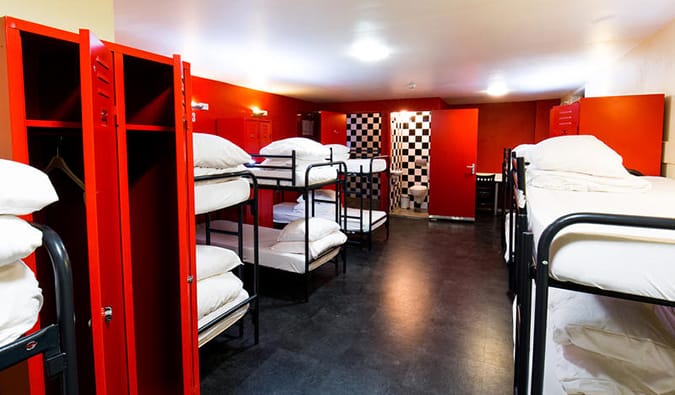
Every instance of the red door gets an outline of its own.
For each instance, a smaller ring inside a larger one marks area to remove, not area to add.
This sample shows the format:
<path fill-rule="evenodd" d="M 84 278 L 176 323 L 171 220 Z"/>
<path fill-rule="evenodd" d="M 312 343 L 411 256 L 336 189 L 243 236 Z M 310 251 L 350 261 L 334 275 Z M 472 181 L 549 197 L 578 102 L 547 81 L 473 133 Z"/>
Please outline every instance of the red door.
<path fill-rule="evenodd" d="M 91 310 L 91 330 L 93 347 L 96 394 L 114 394 L 127 393 L 129 385 L 126 335 L 125 331 L 126 321 L 121 260 L 120 212 L 117 158 L 117 141 L 114 112 L 113 59 L 111 51 L 88 30 L 80 30 L 80 53 L 82 104 L 82 121 L 85 170 L 85 196 L 87 216 Z M 81 388 L 82 391 L 94 389 Z"/>
<path fill-rule="evenodd" d="M 429 215 L 431 219 L 438 219 L 475 220 L 475 172 L 477 153 L 478 109 L 462 109 L 458 110 L 436 110 L 431 112 L 431 126 L 429 176 Z"/>

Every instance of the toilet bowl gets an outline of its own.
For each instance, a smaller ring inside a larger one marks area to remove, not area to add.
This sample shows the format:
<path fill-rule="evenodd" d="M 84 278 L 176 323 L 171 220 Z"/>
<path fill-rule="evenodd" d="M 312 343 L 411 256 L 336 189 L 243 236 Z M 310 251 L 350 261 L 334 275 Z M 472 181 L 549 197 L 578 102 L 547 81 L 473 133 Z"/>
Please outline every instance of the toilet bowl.
<path fill-rule="evenodd" d="M 428 192 L 428 188 L 424 185 L 417 184 L 409 188 L 412 197 L 413 196 L 416 203 L 421 204 L 423 203 L 426 197 Z"/>

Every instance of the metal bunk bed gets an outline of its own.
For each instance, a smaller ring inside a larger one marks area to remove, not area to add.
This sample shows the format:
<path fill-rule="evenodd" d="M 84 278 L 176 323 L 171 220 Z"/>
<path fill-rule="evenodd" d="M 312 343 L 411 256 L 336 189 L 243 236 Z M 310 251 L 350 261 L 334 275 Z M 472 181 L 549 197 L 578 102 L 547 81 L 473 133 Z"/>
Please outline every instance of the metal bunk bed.
<path fill-rule="evenodd" d="M 342 257 L 342 272 L 346 274 L 346 255 L 343 245 L 332 247 L 314 257 L 310 254 L 309 241 L 310 234 L 309 219 L 314 216 L 313 199 L 309 198 L 319 189 L 326 187 L 334 188 L 336 192 L 336 205 L 342 198 L 342 192 L 344 188 L 344 174 L 346 170 L 345 162 L 338 161 L 331 161 L 312 163 L 303 168 L 297 165 L 296 151 L 292 151 L 290 155 L 276 155 L 250 154 L 257 161 L 247 165 L 252 171 L 258 181 L 258 188 L 262 190 L 280 191 L 282 200 L 284 192 L 295 192 L 302 195 L 305 203 L 304 218 L 305 233 L 304 250 L 304 268 L 301 272 L 304 281 L 303 300 L 308 302 L 310 273 L 325 263 L 334 261 L 336 276 L 339 272 L 339 266 L 338 257 Z M 346 218 L 336 209 L 336 222 L 346 225 Z M 326 170 L 335 169 L 335 176 L 325 177 Z M 265 160 L 273 160 L 276 164 L 266 164 Z M 318 178 L 314 175 L 320 172 L 324 172 L 322 176 Z"/>
<path fill-rule="evenodd" d="M 505 150 L 504 174 L 508 175 L 507 190 L 511 192 L 508 201 L 509 213 L 504 216 L 511 221 L 505 224 L 506 257 L 513 266 L 513 290 L 515 294 L 515 349 L 514 394 L 543 394 L 545 386 L 545 368 L 549 288 L 555 288 L 652 304 L 674 307 L 675 301 L 671 299 L 647 296 L 620 289 L 608 289 L 588 285 L 574 279 L 563 281 L 551 277 L 551 247 L 556 236 L 571 226 L 581 224 L 592 224 L 616 227 L 643 228 L 667 230 L 675 230 L 675 219 L 669 218 L 587 212 L 572 213 L 559 217 L 549 224 L 540 234 L 538 242 L 535 247 L 535 236 L 529 225 L 525 180 L 525 159 Z M 533 309 L 533 284 L 536 285 Z M 534 318 L 534 331 L 530 330 Z"/>
<path fill-rule="evenodd" d="M 77 367 L 73 286 L 70 261 L 66 250 L 60 237 L 50 227 L 34 224 L 32 225 L 41 230 L 43 234 L 42 239 L 51 261 L 54 277 L 56 316 L 56 322 L 45 326 L 33 333 L 24 336 L 0 348 L 0 371 L 8 368 L 20 362 L 39 354 L 43 354 L 45 370 L 48 376 L 60 376 L 62 394 L 73 395 L 78 394 Z"/>
<path fill-rule="evenodd" d="M 356 189 L 345 188 L 345 197 L 356 197 L 358 207 L 354 210 L 345 210 L 348 224 L 345 229 L 349 235 L 354 235 L 360 243 L 365 238 L 369 250 L 372 250 L 372 233 L 383 224 L 386 230 L 385 240 L 389 239 L 389 224 L 388 211 L 376 210 L 374 190 L 381 174 L 385 176 L 384 183 L 389 181 L 389 172 L 388 157 L 375 152 L 365 154 L 359 151 L 353 150 L 349 152 L 352 158 L 347 161 L 345 177 L 354 177 L 358 180 Z M 377 166 L 378 161 L 383 162 L 385 166 Z"/>
<path fill-rule="evenodd" d="M 249 198 L 232 205 L 220 208 L 222 209 L 237 208 L 237 232 L 231 232 L 211 227 L 211 212 L 203 214 L 205 222 L 205 243 L 211 246 L 211 233 L 219 233 L 236 234 L 238 241 L 237 253 L 242 261 L 252 265 L 251 276 L 248 292 L 249 296 L 198 329 L 200 347 L 208 341 L 229 328 L 233 323 L 220 324 L 229 317 L 234 315 L 242 309 L 248 307 L 254 327 L 254 343 L 259 344 L 259 308 L 258 285 L 259 260 L 258 251 L 258 185 L 255 176 L 248 171 L 235 172 L 198 176 L 194 178 L 195 183 L 222 180 L 236 179 L 240 178 L 249 180 L 252 191 Z M 246 206 L 250 207 L 253 224 L 253 255 L 251 260 L 244 260 L 243 246 L 244 242 L 243 222 L 245 217 L 245 210 Z M 237 320 L 239 324 L 239 336 L 243 334 L 243 316 Z M 244 280 L 244 274 L 239 266 L 236 270 L 237 277 Z"/>

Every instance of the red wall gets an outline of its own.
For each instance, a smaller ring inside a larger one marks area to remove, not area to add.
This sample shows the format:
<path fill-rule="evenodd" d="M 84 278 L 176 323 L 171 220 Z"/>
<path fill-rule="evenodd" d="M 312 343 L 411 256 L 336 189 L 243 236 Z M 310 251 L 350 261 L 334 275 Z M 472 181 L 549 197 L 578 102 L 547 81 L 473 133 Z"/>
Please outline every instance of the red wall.
<path fill-rule="evenodd" d="M 502 168 L 503 148 L 510 147 L 525 143 L 533 143 L 540 140 L 548 135 L 548 123 L 549 111 L 552 106 L 559 104 L 559 100 L 494 103 L 454 106 L 452 108 L 479 108 L 477 172 L 500 173 Z"/>
<path fill-rule="evenodd" d="M 271 120 L 272 130 L 272 140 L 278 140 L 283 138 L 297 136 L 297 114 L 313 110 L 315 105 L 309 102 L 269 93 L 241 87 L 213 80 L 192 76 L 193 102 L 208 103 L 209 107 L 207 111 L 199 110 L 195 111 L 196 120 L 193 125 L 194 131 L 201 132 L 216 133 L 216 118 L 242 118 L 251 116 L 251 106 L 255 106 L 268 111 L 268 116 L 264 119 Z"/>

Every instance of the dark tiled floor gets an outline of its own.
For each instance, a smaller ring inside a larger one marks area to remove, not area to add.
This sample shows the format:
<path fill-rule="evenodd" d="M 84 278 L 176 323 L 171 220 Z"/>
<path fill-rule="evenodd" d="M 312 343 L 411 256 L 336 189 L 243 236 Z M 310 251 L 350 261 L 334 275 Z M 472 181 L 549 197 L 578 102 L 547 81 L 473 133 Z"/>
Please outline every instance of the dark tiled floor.
<path fill-rule="evenodd" d="M 371 252 L 355 246 L 348 248 L 348 273 L 335 277 L 332 267 L 323 267 L 314 277 L 309 303 L 295 302 L 287 284 L 301 284 L 292 278 L 265 272 L 262 286 L 280 285 L 271 296 L 261 296 L 261 344 L 253 346 L 249 319 L 242 339 L 232 339 L 222 336 L 205 345 L 200 352 L 202 394 L 507 394 L 511 392 L 512 370 L 512 338 L 510 302 L 506 294 L 507 282 L 506 268 L 500 258 L 499 233 L 496 217 L 481 216 L 475 224 L 440 222 L 392 217 L 390 239 L 385 242 L 380 231 Z"/>

